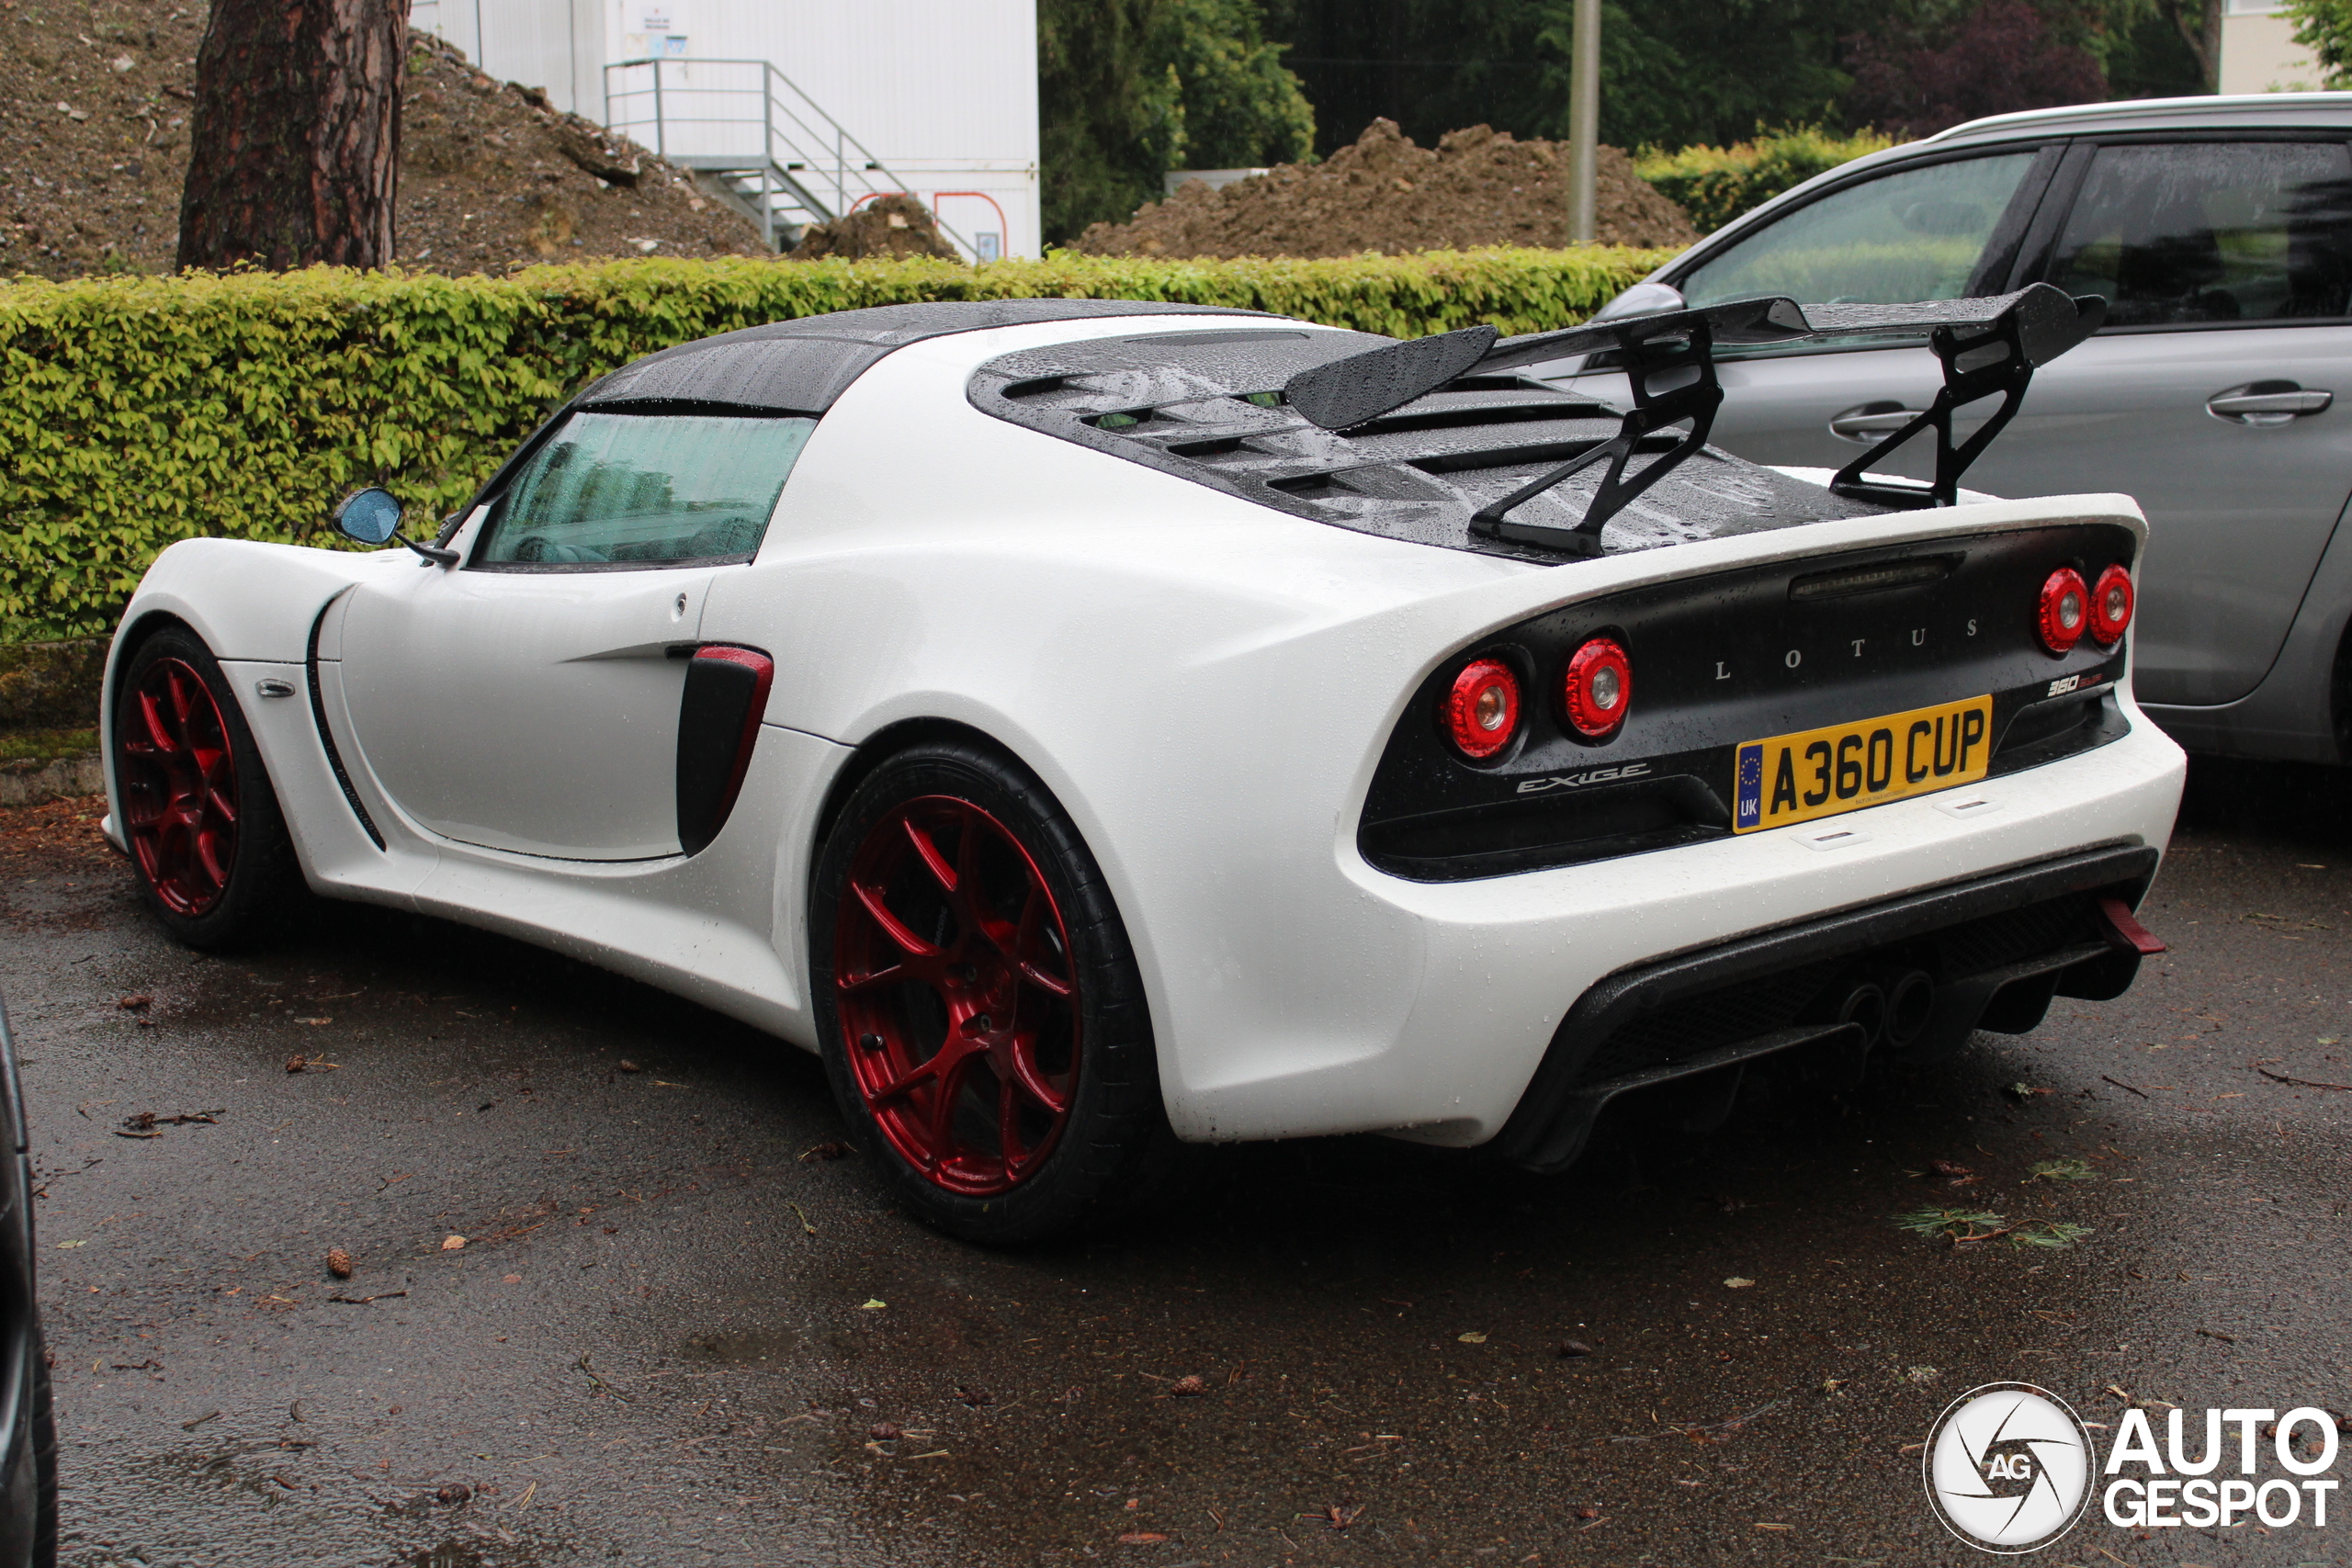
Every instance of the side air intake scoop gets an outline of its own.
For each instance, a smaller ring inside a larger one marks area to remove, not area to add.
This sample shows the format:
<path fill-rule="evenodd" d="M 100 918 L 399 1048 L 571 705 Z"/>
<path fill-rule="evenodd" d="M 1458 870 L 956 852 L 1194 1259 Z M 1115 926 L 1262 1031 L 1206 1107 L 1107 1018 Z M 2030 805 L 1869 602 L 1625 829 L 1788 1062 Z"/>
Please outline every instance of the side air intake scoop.
<path fill-rule="evenodd" d="M 1830 487 L 1838 494 L 1903 508 L 1954 504 L 1960 476 L 2013 415 L 2034 370 L 2086 340 L 2104 320 L 2107 303 L 2097 296 L 2075 299 L 2047 284 L 1996 297 L 1890 305 L 1801 305 L 1783 297 L 1602 319 L 1554 332 L 1501 338 L 1487 325 L 1390 344 L 1300 371 L 1284 385 L 1284 400 L 1303 417 L 1326 430 L 1345 430 L 1395 411 L 1465 376 L 1605 350 L 1624 358 L 1633 401 L 1618 434 L 1475 514 L 1473 530 L 1585 556 L 1600 554 L 1601 527 L 1615 514 L 1704 444 L 1723 396 L 1713 364 L 1716 344 L 1786 344 L 1823 338 L 1917 338 L 1924 334 L 1945 367 L 1945 384 L 1929 409 L 1840 471 Z M 1573 528 L 1513 523 L 1510 512 L 1577 473 L 1605 461 L 1609 466 L 1580 523 Z M 1937 434 L 1936 479 L 1926 484 L 1866 479 L 1868 465 L 1929 428 Z M 1950 424 L 1955 408 L 1998 391 L 2004 403 L 1967 442 L 1954 446 Z M 1630 476 L 1627 466 L 1645 435 L 1686 421 L 1690 432 Z"/>

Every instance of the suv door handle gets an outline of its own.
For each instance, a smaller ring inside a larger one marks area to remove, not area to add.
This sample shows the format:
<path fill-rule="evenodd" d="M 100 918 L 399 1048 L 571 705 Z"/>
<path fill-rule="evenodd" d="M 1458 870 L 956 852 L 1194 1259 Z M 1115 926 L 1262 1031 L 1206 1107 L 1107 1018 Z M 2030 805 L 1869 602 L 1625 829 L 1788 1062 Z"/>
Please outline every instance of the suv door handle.
<path fill-rule="evenodd" d="M 1919 411 L 1904 408 L 1899 403 L 1881 400 L 1856 406 L 1833 416 L 1827 423 L 1832 435 L 1858 444 L 1869 445 L 1877 438 L 1899 429 L 1917 416 Z"/>
<path fill-rule="evenodd" d="M 2304 389 L 2292 380 L 2256 381 L 2215 394 L 2204 404 L 2209 414 L 2251 426 L 2275 426 L 2325 411 L 2332 405 L 2333 392 L 2321 389 Z"/>

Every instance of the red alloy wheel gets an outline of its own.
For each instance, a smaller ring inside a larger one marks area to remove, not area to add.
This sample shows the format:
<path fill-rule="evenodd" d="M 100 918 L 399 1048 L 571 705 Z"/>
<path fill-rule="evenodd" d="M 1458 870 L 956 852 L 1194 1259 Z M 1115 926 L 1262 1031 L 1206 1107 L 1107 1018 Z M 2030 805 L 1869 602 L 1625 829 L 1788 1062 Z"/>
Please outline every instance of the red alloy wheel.
<path fill-rule="evenodd" d="M 931 795 L 897 805 L 871 828 L 853 860 L 838 914 L 832 976 L 846 1059 L 861 1098 L 883 1136 L 927 1181 L 958 1196 L 983 1197 L 1009 1190 L 1035 1173 L 1052 1152 L 1070 1116 L 1080 1052 L 1080 1001 L 1065 921 L 1034 857 L 1009 829 L 978 806 L 955 797 Z"/>
<path fill-rule="evenodd" d="M 138 865 L 165 908 L 190 919 L 209 913 L 223 896 L 236 856 L 240 816 L 236 761 L 220 709 L 201 675 L 192 665 L 175 658 L 163 658 L 149 666 L 119 716 L 118 771 L 128 841 Z"/>

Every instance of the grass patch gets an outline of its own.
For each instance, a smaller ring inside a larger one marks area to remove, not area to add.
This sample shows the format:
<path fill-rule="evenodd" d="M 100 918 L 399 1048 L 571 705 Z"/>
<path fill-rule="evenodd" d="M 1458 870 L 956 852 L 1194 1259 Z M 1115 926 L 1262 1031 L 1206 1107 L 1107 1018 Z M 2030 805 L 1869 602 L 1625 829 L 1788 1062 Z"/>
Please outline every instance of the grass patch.
<path fill-rule="evenodd" d="M 29 761 L 40 762 L 91 755 L 98 750 L 97 731 L 93 728 L 85 728 L 32 729 L 0 732 L 0 763 Z"/>

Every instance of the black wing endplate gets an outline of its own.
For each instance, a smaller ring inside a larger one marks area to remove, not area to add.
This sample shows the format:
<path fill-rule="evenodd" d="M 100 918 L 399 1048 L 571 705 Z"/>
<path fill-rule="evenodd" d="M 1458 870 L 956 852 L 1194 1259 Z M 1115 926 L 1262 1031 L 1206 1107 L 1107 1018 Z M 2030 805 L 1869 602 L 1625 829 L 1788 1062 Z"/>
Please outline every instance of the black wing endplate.
<path fill-rule="evenodd" d="M 2105 301 L 2094 296 L 2078 300 L 2046 284 L 1992 298 L 1889 305 L 1801 305 L 1784 297 L 1592 321 L 1559 331 L 1502 338 L 1486 325 L 1388 345 L 1302 371 L 1285 386 L 1285 400 L 1304 417 L 1325 429 L 1345 430 L 1394 411 L 1464 376 L 1596 352 L 1615 352 L 1625 359 L 1633 402 L 1619 434 L 1473 516 L 1473 530 L 1594 556 L 1606 521 L 1703 445 L 1723 395 L 1713 367 L 1714 346 L 1793 343 L 1822 338 L 1927 339 L 1945 367 L 1945 385 L 1930 408 L 1837 475 L 1831 488 L 1839 493 L 1903 508 L 1953 504 L 1958 478 L 2014 414 L 2033 370 L 2086 340 L 2105 319 Z M 1509 513 L 1577 472 L 1603 462 L 1609 467 L 1580 523 L 1572 529 L 1513 523 Z M 1869 464 L 1929 428 L 1938 435 L 1937 479 L 1928 484 L 1868 479 Z M 1952 410 L 1998 391 L 2004 405 L 1967 442 L 1955 446 L 1950 434 Z M 1690 432 L 1629 477 L 1628 463 L 1644 436 L 1687 421 Z M 1689 371 L 1672 389 L 1655 390 L 1652 380 Z"/>

